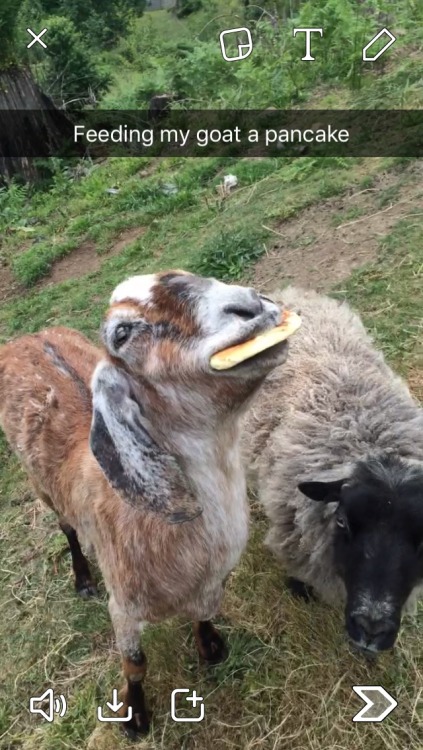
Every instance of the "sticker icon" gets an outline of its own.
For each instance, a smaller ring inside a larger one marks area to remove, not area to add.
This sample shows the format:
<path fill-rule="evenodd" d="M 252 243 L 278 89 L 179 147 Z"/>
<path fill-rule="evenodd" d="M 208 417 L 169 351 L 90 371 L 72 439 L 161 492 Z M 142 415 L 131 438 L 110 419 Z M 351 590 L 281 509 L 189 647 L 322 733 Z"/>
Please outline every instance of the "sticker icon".
<path fill-rule="evenodd" d="M 378 34 L 373 37 L 367 45 L 363 48 L 362 53 L 362 57 L 363 61 L 375 61 L 385 53 L 395 42 L 396 38 L 388 29 L 384 28 Z M 378 51 L 374 56 L 368 56 L 368 52 L 373 45 L 380 39 L 384 36 L 384 35 L 388 37 L 388 40 L 383 48 Z"/>
<path fill-rule="evenodd" d="M 29 710 L 31 714 L 39 714 L 50 723 L 54 721 L 54 713 L 57 713 L 61 718 L 65 715 L 67 708 L 66 698 L 62 695 L 57 696 L 59 697 L 54 696 L 53 689 L 49 688 L 41 695 L 30 698 L 30 703 Z M 41 707 L 36 707 L 35 703 L 40 703 Z"/>
<path fill-rule="evenodd" d="M 253 49 L 253 45 L 251 33 L 249 29 L 245 27 L 241 27 L 233 29 L 221 31 L 219 38 L 223 59 L 229 62 L 245 59 L 250 55 Z M 227 51 L 225 44 L 227 37 L 232 34 L 240 34 L 245 35 L 240 38 L 246 40 L 241 42 L 238 36 L 236 40 L 238 49 L 238 53 L 234 56 L 230 56 Z"/>
<path fill-rule="evenodd" d="M 365 702 L 365 706 L 361 708 L 359 712 L 353 717 L 353 722 L 381 722 L 395 709 L 398 703 L 382 686 L 353 686 L 354 692 Z"/>
<path fill-rule="evenodd" d="M 99 706 L 97 710 L 97 717 L 100 722 L 124 722 L 132 720 L 132 708 L 130 705 L 128 708 L 128 715 L 124 717 L 115 716 L 109 717 L 103 716 L 102 708 Z M 112 702 L 106 702 L 107 706 L 115 715 L 124 704 L 118 701 L 118 693 L 117 689 L 113 689 L 112 694 Z"/>
<path fill-rule="evenodd" d="M 188 717 L 182 718 L 177 716 L 176 711 L 177 711 L 176 704 L 176 695 L 183 693 L 189 693 L 190 689 L 174 689 L 171 694 L 171 718 L 176 722 L 199 722 L 204 719 L 205 711 L 204 703 L 202 703 L 203 699 L 200 695 L 199 697 L 194 689 L 191 696 L 186 696 L 185 700 L 191 702 L 193 707 L 197 708 L 197 703 L 201 703 L 199 716 L 195 717 Z"/>

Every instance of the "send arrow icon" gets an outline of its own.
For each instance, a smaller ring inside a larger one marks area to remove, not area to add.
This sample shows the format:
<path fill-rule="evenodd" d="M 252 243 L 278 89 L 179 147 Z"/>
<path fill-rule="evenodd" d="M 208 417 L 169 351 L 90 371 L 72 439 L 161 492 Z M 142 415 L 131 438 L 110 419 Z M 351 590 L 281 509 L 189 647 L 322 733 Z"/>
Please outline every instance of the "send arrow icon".
<path fill-rule="evenodd" d="M 366 705 L 353 717 L 353 722 L 379 722 L 386 718 L 395 708 L 398 704 L 396 700 L 381 686 L 353 686 L 353 690 L 364 700 Z"/>
<path fill-rule="evenodd" d="M 125 722 L 131 720 L 132 716 L 132 708 L 130 705 L 128 708 L 128 715 L 125 717 L 113 716 L 115 717 L 107 717 L 103 716 L 101 707 L 98 707 L 97 716 L 98 714 L 98 720 L 102 722 Z M 107 707 L 115 714 L 121 709 L 124 703 L 118 701 L 118 693 L 117 689 L 113 689 L 112 694 L 112 702 L 106 702 Z"/>

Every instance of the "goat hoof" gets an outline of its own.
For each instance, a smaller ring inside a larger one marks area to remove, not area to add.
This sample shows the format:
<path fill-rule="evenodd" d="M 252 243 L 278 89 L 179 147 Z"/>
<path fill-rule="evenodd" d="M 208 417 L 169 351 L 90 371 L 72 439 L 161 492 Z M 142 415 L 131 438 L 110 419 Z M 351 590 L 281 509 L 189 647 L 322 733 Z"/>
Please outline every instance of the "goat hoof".
<path fill-rule="evenodd" d="M 138 713 L 134 713 L 130 721 L 122 724 L 123 730 L 129 739 L 136 740 L 142 735 L 148 734 L 150 729 L 150 724 L 149 717 L 147 717 Z"/>
<path fill-rule="evenodd" d="M 291 594 L 296 598 L 301 599 L 306 602 L 315 601 L 316 599 L 314 592 L 312 587 L 306 584 L 300 580 L 293 577 L 288 577 L 286 580 L 286 584 Z"/>
<path fill-rule="evenodd" d="M 83 599 L 88 599 L 98 597 L 98 591 L 96 585 L 91 581 L 82 581 L 75 584 L 76 591 L 78 595 Z"/>
<path fill-rule="evenodd" d="M 201 642 L 200 655 L 208 664 L 212 665 L 220 663 L 227 659 L 229 652 L 223 637 L 219 634 L 217 630 L 213 629 L 213 631 Z"/>

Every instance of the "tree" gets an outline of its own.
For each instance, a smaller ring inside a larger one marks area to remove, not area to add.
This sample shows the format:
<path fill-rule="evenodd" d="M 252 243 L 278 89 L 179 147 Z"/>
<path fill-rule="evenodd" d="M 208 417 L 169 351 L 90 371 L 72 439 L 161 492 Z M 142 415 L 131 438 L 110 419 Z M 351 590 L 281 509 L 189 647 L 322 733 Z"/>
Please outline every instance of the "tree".
<path fill-rule="evenodd" d="M 146 5 L 146 0 L 71 0 L 40 0 L 41 5 L 45 16 L 65 16 L 73 22 L 76 31 L 96 45 L 105 46 L 111 46 L 126 31 L 131 14 L 142 15 Z"/>
<path fill-rule="evenodd" d="M 146 4 L 143 0 L 45 0 L 0 0 L 0 30 L 2 41 L 0 49 L 0 174 L 9 176 L 18 170 L 28 178 L 35 176 L 33 160 L 23 155 L 43 155 L 43 145 L 47 152 L 61 142 L 63 132 L 69 128 L 69 122 L 63 108 L 93 100 L 106 88 L 109 78 L 95 57 L 100 47 L 111 45 L 126 29 L 132 14 L 142 14 Z M 28 55 L 24 41 L 29 18 L 33 29 L 48 27 L 48 44 L 46 50 L 31 48 L 31 58 L 36 61 L 37 82 L 34 78 L 28 63 Z"/>
<path fill-rule="evenodd" d="M 28 179 L 34 179 L 37 173 L 32 157 L 43 153 L 43 149 L 53 148 L 61 141 L 63 130 L 69 128 L 69 123 L 64 113 L 57 110 L 52 102 L 39 88 L 16 48 L 17 20 L 22 0 L 9 0 L 9 5 L 0 7 L 0 31 L 3 43 L 0 49 L 0 177 L 6 180 L 18 172 Z"/>
<path fill-rule="evenodd" d="M 57 16 L 46 20 L 49 34 L 49 41 L 45 59 L 46 59 L 45 85 L 47 90 L 57 104 L 62 107 L 69 109 L 76 104 L 80 109 L 84 101 L 96 99 L 99 93 L 105 90 L 110 80 L 109 74 L 102 71 L 95 59 L 95 55 L 85 43 L 80 33 L 78 33 L 73 22 L 69 18 Z"/>
<path fill-rule="evenodd" d="M 176 16 L 179 18 L 183 18 L 199 10 L 203 7 L 203 0 L 177 0 L 176 7 Z"/>

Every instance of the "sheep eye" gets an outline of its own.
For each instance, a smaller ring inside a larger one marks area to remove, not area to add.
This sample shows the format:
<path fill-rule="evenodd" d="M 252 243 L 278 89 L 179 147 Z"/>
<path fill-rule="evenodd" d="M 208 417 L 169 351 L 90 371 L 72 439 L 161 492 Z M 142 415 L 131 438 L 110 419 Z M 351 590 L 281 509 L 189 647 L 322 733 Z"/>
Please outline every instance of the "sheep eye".
<path fill-rule="evenodd" d="M 118 325 L 115 331 L 114 339 L 114 343 L 117 348 L 121 346 L 129 339 L 132 329 L 132 325 L 128 323 L 124 323 Z"/>
<path fill-rule="evenodd" d="M 336 520 L 337 526 L 341 529 L 346 530 L 348 527 L 347 520 L 342 516 L 337 516 Z"/>

